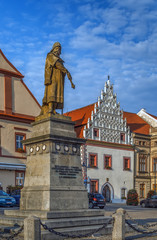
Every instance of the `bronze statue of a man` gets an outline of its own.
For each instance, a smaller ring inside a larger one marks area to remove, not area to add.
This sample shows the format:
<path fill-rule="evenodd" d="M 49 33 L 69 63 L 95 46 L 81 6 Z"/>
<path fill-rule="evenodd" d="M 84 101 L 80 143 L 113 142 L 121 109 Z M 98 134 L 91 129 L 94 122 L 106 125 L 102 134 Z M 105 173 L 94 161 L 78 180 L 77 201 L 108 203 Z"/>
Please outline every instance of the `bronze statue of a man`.
<path fill-rule="evenodd" d="M 63 109 L 64 99 L 64 82 L 65 76 L 67 73 L 67 76 L 71 83 L 71 87 L 75 89 L 75 85 L 73 84 L 71 75 L 67 69 L 63 66 L 64 61 L 60 58 L 61 50 L 61 45 L 59 42 L 55 42 L 52 49 L 47 55 L 47 56 L 45 64 L 45 90 L 42 107 L 41 114 L 44 114 L 48 112 L 54 114 L 56 114 L 56 109 Z"/>

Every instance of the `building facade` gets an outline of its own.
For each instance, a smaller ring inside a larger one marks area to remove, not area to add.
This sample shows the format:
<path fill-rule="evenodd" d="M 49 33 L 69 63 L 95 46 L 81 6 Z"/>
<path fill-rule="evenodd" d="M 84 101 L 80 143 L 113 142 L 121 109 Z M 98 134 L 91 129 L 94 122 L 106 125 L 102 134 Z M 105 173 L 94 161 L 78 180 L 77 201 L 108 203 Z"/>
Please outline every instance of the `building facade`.
<path fill-rule="evenodd" d="M 76 121 L 75 129 L 77 133 L 78 137 L 83 137 L 87 140 L 86 144 L 82 146 L 81 155 L 85 183 L 89 181 L 90 185 L 87 191 L 94 192 L 98 192 L 104 195 L 107 201 L 118 202 L 123 202 L 127 195 L 127 191 L 133 187 L 134 177 L 134 150 L 132 144 L 133 140 L 132 135 L 126 121 L 123 117 L 123 112 L 120 108 L 120 104 L 117 101 L 116 94 L 113 93 L 113 87 L 108 80 L 105 84 L 104 88 L 101 92 L 101 96 L 98 98 L 98 102 L 80 109 L 67 113 L 67 115 L 72 117 L 72 120 Z"/>
<path fill-rule="evenodd" d="M 40 105 L 24 83 L 23 78 L 24 76 L 10 63 L 1 50 L 0 51 L 0 184 L 4 191 L 9 184 L 13 186 L 18 185 L 23 185 L 24 179 L 26 159 L 25 147 L 23 146 L 21 141 L 28 137 L 31 130 L 31 124 L 34 120 L 36 116 L 40 114 Z"/>
<path fill-rule="evenodd" d="M 145 131 L 143 131 L 143 135 L 135 134 L 136 155 L 135 154 L 137 164 L 136 173 L 136 183 L 135 187 L 136 187 L 139 193 L 140 198 L 144 198 L 147 197 L 147 194 L 149 190 L 154 190 L 157 194 L 157 117 L 152 115 L 148 113 L 143 109 L 141 109 L 137 114 L 145 123 Z M 141 182 L 138 184 L 139 180 Z M 146 127 L 147 125 L 147 129 L 146 131 Z"/>
<path fill-rule="evenodd" d="M 82 146 L 82 158 L 84 179 L 87 184 L 89 192 L 100 192 L 110 201 L 117 202 L 126 197 L 128 189 L 134 188 L 136 189 L 140 200 L 147 197 L 148 191 L 153 190 L 157 193 L 157 117 L 148 113 L 143 108 L 137 113 L 123 112 L 120 108 L 120 104 L 117 103 L 116 94 L 113 94 L 113 87 L 108 80 L 103 89 L 97 103 L 86 106 L 86 107 L 69 112 L 67 115 L 72 117 L 75 122 L 75 129 L 78 137 L 83 137 L 87 139 L 86 145 Z"/>

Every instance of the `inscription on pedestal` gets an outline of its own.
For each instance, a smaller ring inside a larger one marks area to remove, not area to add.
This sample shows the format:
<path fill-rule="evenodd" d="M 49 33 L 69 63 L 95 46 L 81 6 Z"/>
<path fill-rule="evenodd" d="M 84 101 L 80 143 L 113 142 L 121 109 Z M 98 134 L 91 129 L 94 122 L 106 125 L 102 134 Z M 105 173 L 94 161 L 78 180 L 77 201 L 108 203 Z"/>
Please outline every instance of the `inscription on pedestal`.
<path fill-rule="evenodd" d="M 78 173 L 82 171 L 82 169 L 78 167 L 71 167 L 67 166 L 55 165 L 55 167 L 51 169 L 54 169 L 56 173 L 57 172 L 59 174 L 59 178 L 76 178 Z"/>

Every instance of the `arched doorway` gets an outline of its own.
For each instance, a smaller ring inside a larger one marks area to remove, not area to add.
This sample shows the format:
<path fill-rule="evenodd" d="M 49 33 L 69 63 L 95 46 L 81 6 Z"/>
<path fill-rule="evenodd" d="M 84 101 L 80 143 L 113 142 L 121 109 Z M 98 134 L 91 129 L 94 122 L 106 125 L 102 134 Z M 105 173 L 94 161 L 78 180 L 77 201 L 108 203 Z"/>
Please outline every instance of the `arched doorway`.
<path fill-rule="evenodd" d="M 107 182 L 102 186 L 101 191 L 102 194 L 105 198 L 107 203 L 108 202 L 112 202 L 114 198 L 114 190 L 112 185 L 108 182 Z"/>
<path fill-rule="evenodd" d="M 110 202 L 111 200 L 111 193 L 110 189 L 108 185 L 105 185 L 103 189 L 102 194 L 106 200 L 106 202 Z"/>

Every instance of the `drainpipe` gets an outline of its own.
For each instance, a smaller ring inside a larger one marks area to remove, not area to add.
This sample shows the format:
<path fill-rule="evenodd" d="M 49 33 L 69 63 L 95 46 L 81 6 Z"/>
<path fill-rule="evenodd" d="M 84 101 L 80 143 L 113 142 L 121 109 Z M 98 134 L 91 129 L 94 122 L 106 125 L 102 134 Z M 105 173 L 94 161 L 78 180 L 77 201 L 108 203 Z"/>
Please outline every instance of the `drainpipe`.
<path fill-rule="evenodd" d="M 137 156 L 136 158 L 137 154 L 136 149 L 135 150 L 135 145 L 133 146 L 134 150 L 134 162 L 133 175 L 133 189 L 135 189 L 135 178 L 137 169 L 136 168 L 136 164 L 137 160 L 136 162 L 137 158 L 136 160 Z"/>

